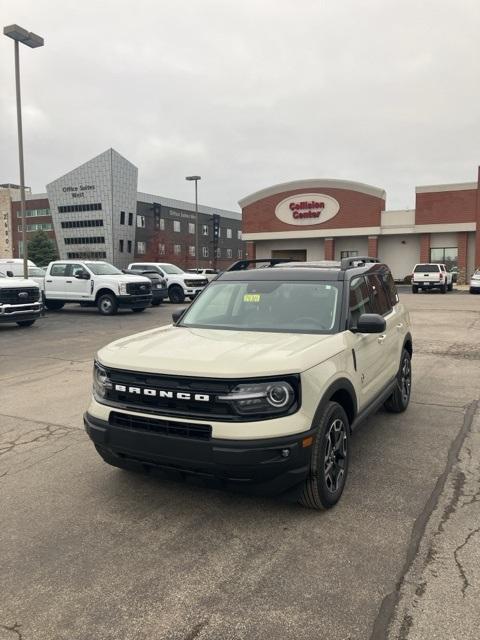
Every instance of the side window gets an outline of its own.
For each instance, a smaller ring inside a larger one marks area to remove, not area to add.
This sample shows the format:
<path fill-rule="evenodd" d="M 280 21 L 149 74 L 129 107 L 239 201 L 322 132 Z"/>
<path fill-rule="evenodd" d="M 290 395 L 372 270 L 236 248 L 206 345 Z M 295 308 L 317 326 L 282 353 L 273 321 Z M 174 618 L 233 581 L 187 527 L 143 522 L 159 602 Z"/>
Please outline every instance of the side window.
<path fill-rule="evenodd" d="M 396 305 L 399 301 L 398 295 L 394 281 L 391 273 L 387 271 L 382 274 L 383 284 L 386 290 L 389 301 L 392 307 Z"/>
<path fill-rule="evenodd" d="M 57 264 L 53 265 L 50 271 L 50 275 L 54 277 L 64 277 L 66 276 L 67 264 Z"/>
<path fill-rule="evenodd" d="M 367 276 L 371 291 L 373 308 L 373 312 L 382 315 L 384 315 L 390 312 L 392 308 L 392 304 L 387 296 L 387 292 L 384 286 L 380 275 L 375 274 Z"/>
<path fill-rule="evenodd" d="M 362 276 L 352 279 L 350 286 L 349 303 L 350 325 L 353 329 L 356 327 L 359 317 L 364 313 L 373 313 L 373 309 L 370 297 L 370 293 L 364 277 Z"/>
<path fill-rule="evenodd" d="M 74 263 L 67 265 L 66 271 L 66 275 L 69 277 L 75 277 L 77 273 L 82 272 L 86 271 L 85 270 L 81 264 L 72 264 Z"/>

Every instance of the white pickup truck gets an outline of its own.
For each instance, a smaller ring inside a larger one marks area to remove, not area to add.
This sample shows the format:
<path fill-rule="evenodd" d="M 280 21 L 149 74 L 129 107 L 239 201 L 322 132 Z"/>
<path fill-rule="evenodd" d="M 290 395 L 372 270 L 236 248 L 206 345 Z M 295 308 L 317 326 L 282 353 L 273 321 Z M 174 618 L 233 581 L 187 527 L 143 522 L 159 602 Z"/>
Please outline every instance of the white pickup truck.
<path fill-rule="evenodd" d="M 0 272 L 0 323 L 15 323 L 21 327 L 29 327 L 41 316 L 42 306 L 40 299 L 40 289 L 37 283 L 29 279 L 15 278 L 11 271 L 2 269 Z"/>
<path fill-rule="evenodd" d="M 143 276 L 126 274 L 107 262 L 95 261 L 62 260 L 49 263 L 45 276 L 45 305 L 48 310 L 59 310 L 67 303 L 78 303 L 84 306 L 96 306 L 102 315 L 112 315 L 116 313 L 119 307 L 128 308 L 135 312 L 140 312 L 150 305 L 152 298 L 150 280 Z"/>
<path fill-rule="evenodd" d="M 453 286 L 453 274 L 448 272 L 444 264 L 432 263 L 421 263 L 414 266 L 412 277 L 412 293 L 417 294 L 418 290 L 439 289 L 442 294 L 452 290 Z"/>

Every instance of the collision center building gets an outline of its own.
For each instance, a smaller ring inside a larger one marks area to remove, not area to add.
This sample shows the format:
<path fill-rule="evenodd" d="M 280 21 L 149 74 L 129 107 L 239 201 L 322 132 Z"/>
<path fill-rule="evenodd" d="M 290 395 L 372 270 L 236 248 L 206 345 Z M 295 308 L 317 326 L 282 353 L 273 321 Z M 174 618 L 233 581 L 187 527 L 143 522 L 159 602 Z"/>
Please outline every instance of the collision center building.
<path fill-rule="evenodd" d="M 247 241 L 249 257 L 291 258 L 297 260 L 337 260 L 343 257 L 367 255 L 378 258 L 389 265 L 395 278 L 400 281 L 412 273 L 413 266 L 420 262 L 441 262 L 458 272 L 458 282 L 463 282 L 480 263 L 480 173 L 479 181 L 471 183 L 449 184 L 416 187 L 416 209 L 408 210 L 385 210 L 386 194 L 384 190 L 362 183 L 331 179 L 310 179 L 274 185 L 244 198 L 239 202 L 242 209 L 243 239 Z"/>

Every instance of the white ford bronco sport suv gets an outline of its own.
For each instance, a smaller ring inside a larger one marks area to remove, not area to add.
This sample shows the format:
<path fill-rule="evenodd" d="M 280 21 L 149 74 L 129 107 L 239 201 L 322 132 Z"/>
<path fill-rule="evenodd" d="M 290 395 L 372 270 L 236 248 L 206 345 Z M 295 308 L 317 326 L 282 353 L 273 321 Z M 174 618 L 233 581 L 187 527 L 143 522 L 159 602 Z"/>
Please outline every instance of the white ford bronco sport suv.
<path fill-rule="evenodd" d="M 399 300 L 389 268 L 375 259 L 355 257 L 336 262 L 310 263 L 288 263 L 277 260 L 238 261 L 211 283 L 188 309 L 174 313 L 174 325 L 164 326 L 115 341 L 99 351 L 94 365 L 93 397 L 84 418 L 85 427 L 99 454 L 107 463 L 122 468 L 145 470 L 166 469 L 185 476 L 193 474 L 214 479 L 227 487 L 239 487 L 266 494 L 282 493 L 310 508 L 330 508 L 338 502 L 344 488 L 350 457 L 350 433 L 364 418 L 382 405 L 390 412 L 403 412 L 410 400 L 412 343 L 409 315 Z M 268 262 L 268 268 L 246 268 L 258 262 Z"/>

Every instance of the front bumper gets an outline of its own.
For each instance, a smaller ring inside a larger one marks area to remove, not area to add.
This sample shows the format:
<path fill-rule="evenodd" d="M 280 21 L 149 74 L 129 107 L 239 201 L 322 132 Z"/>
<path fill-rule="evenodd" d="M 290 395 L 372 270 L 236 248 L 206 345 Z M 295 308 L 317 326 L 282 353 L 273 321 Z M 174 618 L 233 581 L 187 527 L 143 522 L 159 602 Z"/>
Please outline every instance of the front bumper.
<path fill-rule="evenodd" d="M 203 285 L 202 287 L 198 287 L 192 288 L 193 287 L 184 288 L 184 294 L 187 296 L 195 296 L 201 293 L 205 287 Z"/>
<path fill-rule="evenodd" d="M 249 440 L 235 440 L 215 438 L 203 439 L 176 436 L 134 428 L 121 427 L 111 424 L 112 419 L 102 420 L 86 412 L 84 416 L 84 423 L 87 433 L 96 446 L 131 468 L 172 471 L 183 476 L 199 476 L 228 488 L 264 495 L 275 495 L 285 493 L 296 495 L 308 473 L 312 448 L 310 439 L 305 447 L 304 439 L 314 435 L 314 431 L 273 438 Z"/>
<path fill-rule="evenodd" d="M 418 282 L 414 282 L 412 283 L 420 288 L 428 289 L 426 288 L 438 288 L 442 287 L 445 283 L 442 281 L 420 281 Z"/>
<path fill-rule="evenodd" d="M 125 308 L 142 308 L 146 307 L 150 305 L 152 300 L 152 294 L 138 295 L 123 295 L 117 296 L 118 306 Z"/>
<path fill-rule="evenodd" d="M 42 304 L 38 302 L 22 305 L 12 305 L 8 304 L 4 305 L 0 305 L 0 323 L 13 323 L 17 322 L 35 320 L 41 318 L 42 308 Z"/>

